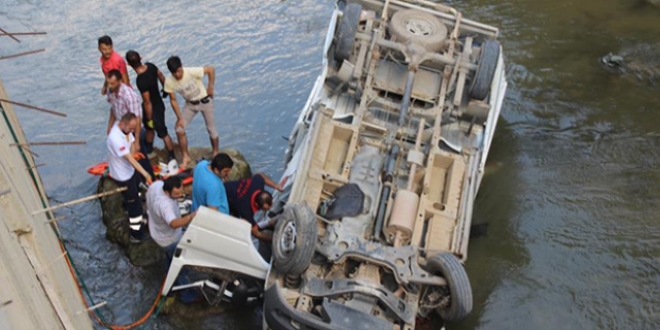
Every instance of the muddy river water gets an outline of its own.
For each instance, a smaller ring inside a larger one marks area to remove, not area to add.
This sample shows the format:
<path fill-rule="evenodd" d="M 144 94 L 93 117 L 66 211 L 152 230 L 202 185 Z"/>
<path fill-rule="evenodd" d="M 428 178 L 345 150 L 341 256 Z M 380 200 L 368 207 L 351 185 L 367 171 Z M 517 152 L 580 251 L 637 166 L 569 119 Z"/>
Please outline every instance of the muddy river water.
<path fill-rule="evenodd" d="M 468 18 L 499 26 L 508 66 L 509 88 L 487 170 L 478 198 L 474 223 L 487 224 L 486 232 L 471 241 L 467 266 L 474 292 L 475 307 L 470 319 L 447 329 L 660 329 L 660 116 L 660 89 L 634 78 L 611 74 L 598 65 L 598 57 L 642 44 L 660 44 L 660 9 L 636 0 L 477 0 L 449 2 L 462 10 Z M 277 175 L 282 171 L 283 134 L 287 136 L 320 68 L 320 50 L 333 2 L 328 0 L 182 1 L 105 0 L 101 1 L 41 0 L 0 0 L 0 27 L 12 31 L 48 31 L 48 36 L 23 37 L 20 45 L 5 37 L 0 42 L 0 56 L 45 47 L 46 53 L 0 62 L 0 73 L 11 98 L 68 113 L 66 120 L 17 108 L 28 137 L 34 141 L 88 141 L 85 146 L 35 148 L 48 193 L 54 201 L 68 201 L 94 193 L 97 181 L 85 173 L 85 168 L 105 158 L 104 130 L 109 107 L 99 93 L 102 82 L 95 39 L 104 34 L 111 34 L 120 53 L 133 48 L 165 70 L 165 58 L 177 53 L 186 65 L 213 65 L 216 69 L 216 117 L 222 145 L 240 149 L 255 169 Z M 141 269 L 131 266 L 117 246 L 106 241 L 98 204 L 90 203 L 63 211 L 62 231 L 87 285 L 97 301 L 108 301 L 103 315 L 121 325 L 140 317 L 151 303 L 162 276 L 162 269 Z M 151 328 L 259 329 L 260 310 L 240 310 L 206 318 L 159 317 Z M 202 120 L 197 118 L 189 135 L 191 146 L 208 144 Z"/>

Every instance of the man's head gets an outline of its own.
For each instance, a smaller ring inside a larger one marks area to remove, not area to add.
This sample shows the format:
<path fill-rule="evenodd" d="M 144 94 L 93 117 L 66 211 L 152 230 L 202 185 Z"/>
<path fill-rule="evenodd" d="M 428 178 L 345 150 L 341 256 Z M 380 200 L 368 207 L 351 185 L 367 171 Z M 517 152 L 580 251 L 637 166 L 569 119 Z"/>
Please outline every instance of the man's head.
<path fill-rule="evenodd" d="M 171 56 L 167 61 L 167 66 L 169 70 L 175 79 L 178 80 L 182 79 L 183 75 L 183 69 L 181 59 L 177 56 Z"/>
<path fill-rule="evenodd" d="M 262 190 L 262 191 L 258 193 L 256 197 L 254 202 L 259 210 L 268 211 L 272 207 L 273 199 L 272 201 L 272 196 L 268 191 Z"/>
<path fill-rule="evenodd" d="M 103 57 L 103 58 L 108 59 L 110 58 L 113 52 L 113 44 L 112 40 L 109 36 L 105 35 L 98 39 L 98 48 Z"/>
<path fill-rule="evenodd" d="M 120 71 L 115 69 L 108 72 L 106 79 L 107 85 L 111 92 L 117 92 L 122 82 L 122 76 L 120 72 Z"/>
<path fill-rule="evenodd" d="M 210 165 L 213 172 L 224 181 L 229 175 L 234 164 L 233 160 L 226 153 L 220 153 L 214 157 Z"/>
<path fill-rule="evenodd" d="M 171 176 L 164 180 L 163 190 L 169 197 L 174 199 L 178 199 L 183 196 L 183 191 L 182 178 L 175 176 Z"/>
<path fill-rule="evenodd" d="M 125 59 L 126 57 L 126 62 L 134 69 L 138 68 L 138 67 L 142 66 L 140 54 L 133 50 L 129 50 L 126 54 Z"/>
<path fill-rule="evenodd" d="M 120 119 L 119 124 L 118 124 L 123 133 L 126 134 L 134 133 L 138 123 L 136 114 L 131 113 L 127 113 Z"/>

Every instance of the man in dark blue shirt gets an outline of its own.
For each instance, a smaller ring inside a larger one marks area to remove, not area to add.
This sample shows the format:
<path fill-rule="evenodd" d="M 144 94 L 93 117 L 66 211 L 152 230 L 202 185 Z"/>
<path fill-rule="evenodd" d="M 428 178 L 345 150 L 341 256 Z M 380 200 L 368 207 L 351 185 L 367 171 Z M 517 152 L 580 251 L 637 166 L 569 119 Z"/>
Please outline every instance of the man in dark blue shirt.
<path fill-rule="evenodd" d="M 230 208 L 230 214 L 234 216 L 248 221 L 252 226 L 252 235 L 260 240 L 270 242 L 272 239 L 272 235 L 261 232 L 261 229 L 273 224 L 268 221 L 259 222 L 255 218 L 255 214 L 260 211 L 267 212 L 272 206 L 273 201 L 272 196 L 269 192 L 265 190 L 265 185 L 281 192 L 281 186 L 277 184 L 269 177 L 262 173 L 258 173 L 251 178 L 234 181 L 225 183 L 225 188 Z"/>

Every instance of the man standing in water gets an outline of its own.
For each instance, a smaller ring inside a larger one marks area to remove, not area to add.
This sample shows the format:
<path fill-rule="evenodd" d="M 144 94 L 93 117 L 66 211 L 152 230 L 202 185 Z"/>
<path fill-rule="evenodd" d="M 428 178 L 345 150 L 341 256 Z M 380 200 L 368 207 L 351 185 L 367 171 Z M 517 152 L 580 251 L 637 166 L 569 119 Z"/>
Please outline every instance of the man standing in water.
<path fill-rule="evenodd" d="M 205 160 L 201 161 L 197 164 L 193 173 L 192 206 L 192 211 L 195 212 L 201 205 L 218 211 L 222 213 L 229 214 L 229 207 L 224 182 L 228 177 L 234 164 L 233 160 L 226 153 L 220 153 L 215 156 L 211 162 Z"/>
<path fill-rule="evenodd" d="M 134 145 L 136 153 L 140 151 L 140 142 L 141 125 L 142 109 L 140 103 L 140 99 L 136 92 L 129 86 L 123 83 L 121 73 L 117 70 L 112 70 L 107 74 L 106 82 L 108 89 L 107 100 L 111 105 L 107 130 L 107 134 L 109 134 L 114 124 L 125 115 L 128 113 L 134 114 L 138 119 L 138 127 L 135 131 L 135 140 Z"/>
<path fill-rule="evenodd" d="M 130 87 L 130 84 L 126 64 L 123 59 L 118 53 L 114 51 L 112 39 L 109 36 L 105 35 L 98 39 L 98 48 L 101 55 L 100 59 L 101 67 L 104 77 L 104 84 L 102 88 L 101 94 L 106 96 L 107 90 L 107 82 L 105 79 L 110 71 L 117 70 L 121 73 L 121 81 Z"/>
<path fill-rule="evenodd" d="M 215 127 L 214 118 L 214 111 L 213 92 L 215 76 L 215 72 L 214 68 L 210 66 L 198 67 L 183 67 L 180 58 L 176 56 L 171 56 L 167 62 L 167 66 L 172 75 L 167 77 L 164 87 L 164 91 L 169 94 L 171 105 L 177 117 L 177 121 L 175 129 L 183 157 L 181 167 L 185 168 L 190 160 L 187 144 L 186 128 L 198 112 L 202 113 L 210 139 L 213 150 L 213 156 L 218 155 L 219 136 Z M 182 115 L 176 97 L 175 92 L 179 93 L 186 100 Z M 204 88 L 203 81 L 204 74 L 208 76 L 208 84 Z"/>
<path fill-rule="evenodd" d="M 139 197 L 139 184 L 144 180 L 147 184 L 151 184 L 152 180 L 152 173 L 148 172 L 145 168 L 151 169 L 148 159 L 137 160 L 133 157 L 135 150 L 134 138 L 132 133 L 138 128 L 138 117 L 132 113 L 127 113 L 121 117 L 121 119 L 113 124 L 109 132 L 106 142 L 109 156 L 108 164 L 110 177 L 115 180 L 120 187 L 127 188 L 122 193 L 124 201 L 123 205 L 128 213 L 131 239 L 139 241 L 143 238 L 142 228 L 142 224 L 146 222 L 143 218 L 143 214 L 142 203 Z"/>
<path fill-rule="evenodd" d="M 147 150 L 143 151 L 148 154 L 153 151 L 154 131 L 163 141 L 168 152 L 169 160 L 174 159 L 173 144 L 166 127 L 165 120 L 165 106 L 160 94 L 159 82 L 164 85 L 165 81 L 165 77 L 159 69 L 154 64 L 147 62 L 142 64 L 140 55 L 135 51 L 131 50 L 126 53 L 126 59 L 128 63 L 134 70 L 137 73 L 136 84 L 141 94 L 143 102 L 143 124 L 146 130 L 145 140 Z"/>

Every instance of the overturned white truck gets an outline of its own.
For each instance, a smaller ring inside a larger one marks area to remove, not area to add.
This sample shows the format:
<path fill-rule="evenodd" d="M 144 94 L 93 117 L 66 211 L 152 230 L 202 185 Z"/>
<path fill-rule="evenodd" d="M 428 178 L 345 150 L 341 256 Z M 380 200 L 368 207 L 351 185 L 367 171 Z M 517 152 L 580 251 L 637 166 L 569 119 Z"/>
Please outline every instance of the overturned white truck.
<path fill-rule="evenodd" d="M 271 216 L 279 217 L 274 233 L 271 263 L 262 260 L 252 244 L 249 223 L 202 208 L 184 235 L 170 269 L 163 293 L 169 292 L 182 266 L 214 268 L 231 275 L 217 283 L 207 282 L 206 289 L 213 293 L 209 302 L 233 299 L 242 302 L 263 296 L 265 329 L 415 329 L 417 319 L 436 313 L 447 323 L 463 320 L 472 310 L 472 289 L 462 264 L 467 258 L 472 211 L 506 90 L 505 70 L 496 28 L 465 19 L 453 8 L 422 0 L 357 0 L 337 3 L 324 45 L 323 68 L 289 138 L 284 178 L 288 179 L 283 192 L 276 194 Z"/>

